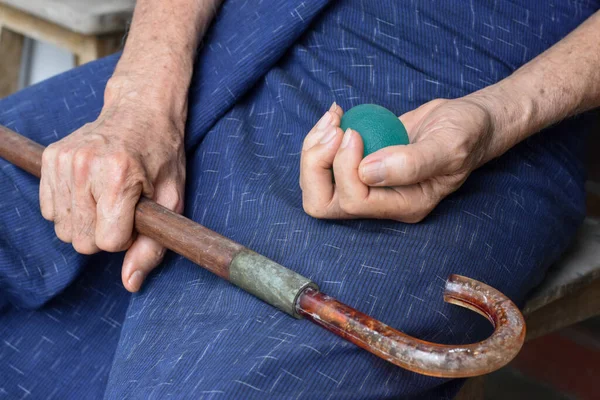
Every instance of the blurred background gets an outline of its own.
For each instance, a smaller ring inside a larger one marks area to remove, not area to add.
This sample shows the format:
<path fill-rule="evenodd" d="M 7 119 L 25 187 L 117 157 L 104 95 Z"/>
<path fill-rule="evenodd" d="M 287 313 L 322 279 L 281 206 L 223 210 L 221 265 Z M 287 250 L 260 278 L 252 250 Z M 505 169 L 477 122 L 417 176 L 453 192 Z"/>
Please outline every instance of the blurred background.
<path fill-rule="evenodd" d="M 584 230 L 564 259 L 553 268 L 553 282 L 548 283 L 535 299 L 540 307 L 527 316 L 537 338 L 528 341 L 517 359 L 507 367 L 480 380 L 470 380 L 467 389 L 461 395 L 461 399 L 511 400 L 540 399 L 554 400 L 563 399 L 600 399 L 600 255 L 600 156 L 600 129 L 591 139 L 589 148 L 588 217 Z M 134 5 L 135 0 L 0 0 L 0 98 L 60 73 L 120 50 L 122 46 Z"/>
<path fill-rule="evenodd" d="M 2 35 L 0 59 L 0 98 L 18 90 L 79 65 L 87 63 L 120 50 L 122 45 L 135 4 L 135 0 L 0 0 L 0 30 Z"/>
<path fill-rule="evenodd" d="M 21 78 L 19 84 L 19 89 L 42 81 L 48 78 L 75 67 L 74 55 L 66 50 L 47 42 L 27 38 L 24 43 L 22 66 L 20 73 Z"/>

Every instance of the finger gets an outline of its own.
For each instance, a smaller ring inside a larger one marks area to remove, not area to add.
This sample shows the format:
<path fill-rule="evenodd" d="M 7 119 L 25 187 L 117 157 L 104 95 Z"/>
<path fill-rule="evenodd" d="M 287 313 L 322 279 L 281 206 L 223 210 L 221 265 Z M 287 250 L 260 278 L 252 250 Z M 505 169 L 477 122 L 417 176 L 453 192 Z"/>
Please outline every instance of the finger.
<path fill-rule="evenodd" d="M 331 170 L 336 152 L 341 142 L 343 134 L 340 127 L 330 125 L 326 131 L 322 134 L 319 142 L 306 150 L 302 151 L 300 172 L 300 185 L 302 189 L 303 205 L 305 211 L 310 215 L 317 218 L 324 218 L 330 216 L 332 209 L 332 201 L 334 193 L 334 186 L 332 172 Z"/>
<path fill-rule="evenodd" d="M 331 127 L 340 126 L 342 110 L 335 102 L 331 106 L 329 112 L 328 110 L 306 136 L 303 145 L 301 155 L 301 166 L 304 165 L 303 161 L 307 152 L 322 141 L 325 143 L 331 138 Z M 300 169 L 299 183 L 301 190 L 303 187 L 303 183 L 306 181 L 303 178 L 304 172 L 303 168 Z"/>
<path fill-rule="evenodd" d="M 416 223 L 421 221 L 430 213 L 443 197 L 441 188 L 434 180 L 430 180 L 421 183 L 393 188 L 373 188 L 372 193 L 380 196 L 371 196 L 370 203 L 370 209 L 379 210 L 381 216 L 386 219 L 391 219 L 406 223 Z"/>
<path fill-rule="evenodd" d="M 451 160 L 447 149 L 435 140 L 430 139 L 407 145 L 386 147 L 368 156 L 360 163 L 360 180 L 369 186 L 397 186 L 415 184 L 436 176 L 444 174 Z"/>
<path fill-rule="evenodd" d="M 344 134 L 342 142 L 333 162 L 333 168 L 335 176 L 336 188 L 336 192 L 340 209 L 352 216 L 359 216 L 363 214 L 365 201 L 369 195 L 369 187 L 364 184 L 359 178 L 358 173 L 358 168 L 363 155 L 363 142 L 358 132 L 348 128 Z"/>
<path fill-rule="evenodd" d="M 52 190 L 54 201 L 54 215 L 55 231 L 58 238 L 65 243 L 71 243 L 72 239 L 71 202 L 71 188 L 72 184 L 71 169 L 71 153 L 70 149 L 64 147 L 59 149 L 56 159 L 56 167 L 54 171 L 53 182 L 54 184 Z"/>
<path fill-rule="evenodd" d="M 330 111 L 336 114 L 341 118 L 343 116 L 344 112 L 342 108 L 334 101 L 332 105 L 329 110 Z"/>
<path fill-rule="evenodd" d="M 137 292 L 141 287 L 145 279 L 152 270 L 158 266 L 164 257 L 165 249 L 155 241 L 145 236 L 139 235 L 133 243 L 127 252 L 123 263 L 122 274 L 123 283 L 126 289 L 131 292 Z"/>
<path fill-rule="evenodd" d="M 428 215 L 444 196 L 437 186 L 433 181 L 422 182 L 424 183 L 392 188 L 370 188 L 368 197 L 361 202 L 350 203 L 350 206 L 345 204 L 344 207 L 350 216 L 354 217 L 380 219 L 388 219 L 408 223 L 415 223 L 421 221 Z"/>
<path fill-rule="evenodd" d="M 90 154 L 84 151 L 80 151 L 74 154 L 72 172 L 73 181 L 72 194 L 72 205 L 71 209 L 72 221 L 72 240 L 73 246 L 78 253 L 85 254 L 93 254 L 98 252 L 99 250 L 95 243 L 96 207 L 96 203 L 91 193 L 89 178 L 90 158 Z"/>
<path fill-rule="evenodd" d="M 334 102 L 328 110 L 306 136 L 303 145 L 303 150 L 308 150 L 320 142 L 324 135 L 328 133 L 331 126 L 339 126 L 341 122 L 341 117 L 343 113 L 342 109 Z"/>
<path fill-rule="evenodd" d="M 98 182 L 93 183 L 101 193 L 97 198 L 95 239 L 96 246 L 102 250 L 110 252 L 118 252 L 126 249 L 131 245 L 133 232 L 135 208 L 145 186 L 150 186 L 148 183 L 144 184 L 147 180 L 143 173 L 132 171 L 133 167 L 129 166 L 120 166 L 112 171 L 108 170 L 106 175 Z"/>
<path fill-rule="evenodd" d="M 133 228 L 135 208 L 141 192 L 140 184 L 137 189 L 131 188 L 120 194 L 108 193 L 100 197 L 96 210 L 96 224 L 95 235 L 96 245 L 99 249 L 110 252 L 118 252 L 127 249 L 132 243 Z"/>
<path fill-rule="evenodd" d="M 122 277 L 123 283 L 127 290 L 134 292 L 138 291 L 141 287 L 145 279 L 150 273 L 155 268 L 160 264 L 164 256 L 166 249 L 157 242 L 145 236 L 139 235 L 127 252 L 124 261 L 122 271 Z M 180 213 L 183 211 L 183 185 L 167 184 L 162 186 L 158 186 L 156 190 L 156 202 L 161 205 L 175 212 Z"/>
<path fill-rule="evenodd" d="M 39 191 L 40 205 L 40 210 L 43 217 L 44 218 L 49 221 L 53 221 L 54 217 L 54 200 L 52 190 L 52 179 L 55 174 L 54 168 L 55 170 L 56 163 L 54 149 L 47 147 L 44 151 L 42 157 L 42 165 Z"/>

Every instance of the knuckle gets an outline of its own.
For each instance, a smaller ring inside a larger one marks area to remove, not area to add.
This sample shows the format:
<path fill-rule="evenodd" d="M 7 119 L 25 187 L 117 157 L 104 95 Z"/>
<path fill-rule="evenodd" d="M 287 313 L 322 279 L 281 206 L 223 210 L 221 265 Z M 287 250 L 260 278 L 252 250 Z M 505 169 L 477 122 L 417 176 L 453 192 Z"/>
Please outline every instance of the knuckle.
<path fill-rule="evenodd" d="M 116 155 L 110 156 L 108 161 L 111 166 L 110 182 L 113 187 L 119 190 L 136 188 L 135 193 L 137 193 L 137 187 L 142 187 L 150 185 L 147 179 L 144 167 L 132 157 L 126 154 L 118 154 Z"/>
<path fill-rule="evenodd" d="M 302 147 L 301 149 L 302 155 L 304 155 L 310 150 L 311 146 L 309 146 L 310 142 L 308 134 L 303 141 L 302 143 Z"/>
<path fill-rule="evenodd" d="M 434 107 L 436 107 L 440 105 L 448 102 L 448 100 L 443 98 L 437 98 L 433 100 L 431 100 L 429 104 L 430 104 Z"/>
<path fill-rule="evenodd" d="M 88 149 L 79 149 L 73 153 L 73 166 L 76 171 L 80 171 L 87 170 L 93 158 L 93 154 L 92 150 Z"/>
<path fill-rule="evenodd" d="M 319 158 L 316 162 L 315 164 L 318 169 L 321 170 L 325 170 L 330 169 L 334 166 L 331 163 L 326 160 L 322 158 Z M 338 165 L 338 169 L 340 168 Z"/>
<path fill-rule="evenodd" d="M 303 155 L 304 167 L 308 167 L 309 168 L 313 166 L 318 162 L 319 158 L 317 153 L 309 149 L 307 150 L 303 150 Z"/>
<path fill-rule="evenodd" d="M 132 166 L 133 162 L 131 156 L 125 152 L 119 151 L 108 155 L 106 159 L 109 164 L 117 171 L 125 171 L 129 170 Z"/>
<path fill-rule="evenodd" d="M 156 248 L 155 250 L 151 251 L 149 255 L 154 264 L 157 264 L 161 262 L 161 261 L 164 257 L 166 253 L 166 249 L 162 247 L 160 248 Z"/>
<path fill-rule="evenodd" d="M 52 144 L 45 148 L 45 149 L 42 154 L 42 165 L 45 167 L 51 165 L 56 155 L 56 144 Z"/>
<path fill-rule="evenodd" d="M 70 228 L 65 225 L 67 224 L 61 223 L 55 223 L 55 233 L 56 235 L 62 242 L 67 243 L 71 243 L 72 238 L 71 237 L 71 232 Z"/>
<path fill-rule="evenodd" d="M 76 252 L 80 254 L 89 255 L 96 253 L 98 249 L 92 240 L 85 238 L 78 237 L 73 239 L 72 244 Z"/>
<path fill-rule="evenodd" d="M 449 166 L 453 170 L 460 170 L 467 166 L 468 160 L 470 156 L 471 152 L 471 145 L 467 139 L 458 140 L 452 147 L 451 154 L 453 155 Z"/>
<path fill-rule="evenodd" d="M 435 207 L 437 203 L 434 199 L 430 199 L 426 201 L 426 202 L 422 207 L 415 212 L 411 219 L 410 223 L 418 223 L 422 221 L 432 212 Z"/>
<path fill-rule="evenodd" d="M 408 211 L 396 217 L 395 219 L 401 222 L 411 224 L 415 224 L 419 223 L 424 220 L 434 207 L 427 206 L 425 207 L 420 207 L 420 208 Z"/>
<path fill-rule="evenodd" d="M 322 208 L 318 207 L 315 206 L 315 205 L 308 202 L 303 202 L 303 208 L 306 213 L 312 217 L 319 219 L 325 218 L 326 214 Z"/>
<path fill-rule="evenodd" d="M 69 148 L 65 146 L 62 146 L 57 150 L 56 155 L 59 164 L 63 165 L 67 165 L 71 160 L 72 153 L 70 148 Z"/>
<path fill-rule="evenodd" d="M 46 200 L 40 202 L 40 206 L 41 214 L 44 219 L 48 221 L 53 221 L 54 217 L 54 216 L 51 210 L 52 210 L 50 205 L 46 204 Z"/>
<path fill-rule="evenodd" d="M 437 204 L 436 198 L 430 193 L 424 192 L 420 201 L 415 206 L 415 202 L 404 202 L 396 207 L 396 211 L 392 217 L 392 219 L 405 223 L 414 224 L 421 222 L 430 214 Z"/>
<path fill-rule="evenodd" d="M 311 170 L 317 169 L 321 170 L 322 169 L 326 169 L 330 168 L 336 164 L 335 160 L 334 158 L 333 162 L 327 160 L 322 153 L 315 151 L 308 151 L 305 156 L 305 163 L 304 167 Z"/>
<path fill-rule="evenodd" d="M 97 237 L 96 238 L 96 246 L 100 249 L 107 252 L 118 252 L 124 250 L 130 238 L 123 239 L 112 235 L 102 235 Z"/>
<path fill-rule="evenodd" d="M 354 200 L 346 198 L 340 198 L 339 205 L 341 210 L 345 213 L 351 216 L 360 216 L 362 212 L 362 207 L 360 203 Z"/>
<path fill-rule="evenodd" d="M 110 178 L 112 182 L 116 187 L 121 188 L 135 180 L 134 175 L 129 163 L 125 161 L 119 161 L 119 164 L 111 163 L 113 167 L 112 173 Z"/>
<path fill-rule="evenodd" d="M 410 224 L 416 224 L 420 222 L 425 218 L 427 214 L 420 212 L 411 215 L 405 216 L 399 219 L 402 222 Z"/>
<path fill-rule="evenodd" d="M 169 191 L 162 204 L 167 208 L 175 212 L 180 213 L 183 211 L 183 198 L 178 190 L 174 189 Z"/>
<path fill-rule="evenodd" d="M 79 150 L 73 154 L 73 176 L 76 182 L 80 182 L 81 180 L 86 179 L 90 170 L 91 163 L 93 158 L 92 152 L 89 150 Z"/>
<path fill-rule="evenodd" d="M 406 179 L 412 182 L 418 177 L 419 171 L 418 165 L 420 160 L 419 160 L 417 155 L 413 153 L 405 153 L 404 156 L 403 170 L 402 173 Z"/>

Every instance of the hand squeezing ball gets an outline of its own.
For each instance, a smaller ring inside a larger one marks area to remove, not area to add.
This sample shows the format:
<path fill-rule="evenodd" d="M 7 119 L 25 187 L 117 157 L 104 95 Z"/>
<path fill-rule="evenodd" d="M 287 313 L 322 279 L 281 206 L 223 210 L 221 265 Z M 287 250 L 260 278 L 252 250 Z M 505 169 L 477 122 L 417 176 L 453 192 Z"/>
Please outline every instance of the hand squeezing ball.
<path fill-rule="evenodd" d="M 405 145 L 409 144 L 409 139 L 405 127 L 395 114 L 386 108 L 373 104 L 363 104 L 354 107 L 347 111 L 343 116 L 341 120 L 341 129 L 344 131 L 349 128 L 357 132 L 361 135 L 364 145 L 363 157 L 375 152 L 385 147 L 399 145 Z"/>

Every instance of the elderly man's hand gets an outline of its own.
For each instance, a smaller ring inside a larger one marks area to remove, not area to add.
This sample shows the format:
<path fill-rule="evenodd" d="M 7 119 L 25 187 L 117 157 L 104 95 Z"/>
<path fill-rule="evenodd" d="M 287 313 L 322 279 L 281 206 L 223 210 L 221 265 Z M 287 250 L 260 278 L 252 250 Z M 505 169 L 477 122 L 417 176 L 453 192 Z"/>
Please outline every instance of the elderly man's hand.
<path fill-rule="evenodd" d="M 96 121 L 86 125 L 63 139 L 47 147 L 43 154 L 40 200 L 42 214 L 46 219 L 54 222 L 56 234 L 62 241 L 72 243 L 78 253 L 91 254 L 102 250 L 113 252 L 127 250 L 122 272 L 123 282 L 128 290 L 137 291 L 150 271 L 160 263 L 166 250 L 148 237 L 134 235 L 134 211 L 139 198 L 143 195 L 176 212 L 182 212 L 185 176 L 185 156 L 183 145 L 185 118 L 170 115 L 159 107 L 151 109 L 143 105 L 148 103 L 147 99 L 140 101 L 140 93 L 120 86 L 116 91 L 107 87 L 105 107 Z"/>
<path fill-rule="evenodd" d="M 344 133 L 339 127 L 343 111 L 335 105 L 328 111 L 306 137 L 302 150 L 300 183 L 303 193 L 304 210 L 313 217 L 334 219 L 357 218 L 369 218 L 390 219 L 411 223 L 420 221 L 427 216 L 442 199 L 459 188 L 473 170 L 492 157 L 491 146 L 493 139 L 492 119 L 485 107 L 467 97 L 453 100 L 434 100 L 400 117 L 407 130 L 411 145 L 387 147 L 362 159 L 363 143 L 359 134 L 351 129 Z M 332 167 L 335 175 L 335 184 L 332 178 Z"/>

